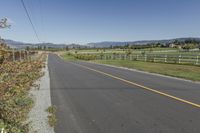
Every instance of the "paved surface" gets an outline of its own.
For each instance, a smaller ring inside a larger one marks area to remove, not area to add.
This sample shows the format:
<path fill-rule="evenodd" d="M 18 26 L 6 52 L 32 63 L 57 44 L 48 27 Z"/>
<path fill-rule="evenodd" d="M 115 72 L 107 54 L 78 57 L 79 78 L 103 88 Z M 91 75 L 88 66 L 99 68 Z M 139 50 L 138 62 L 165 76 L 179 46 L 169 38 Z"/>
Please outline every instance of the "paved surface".
<path fill-rule="evenodd" d="M 200 84 L 192 83 L 173 79 L 162 77 L 126 70 L 99 65 L 92 64 L 84 62 L 66 62 L 60 59 L 58 56 L 50 54 L 49 57 L 49 64 L 50 80 L 52 104 L 56 105 L 58 109 L 57 114 L 58 122 L 55 128 L 55 133 L 200 133 L 200 108 L 187 103 L 176 100 L 169 97 L 152 92 L 106 75 L 88 69 L 83 66 L 85 66 L 91 69 L 111 74 L 112 75 L 156 90 L 197 104 L 198 106 L 200 103 Z"/>

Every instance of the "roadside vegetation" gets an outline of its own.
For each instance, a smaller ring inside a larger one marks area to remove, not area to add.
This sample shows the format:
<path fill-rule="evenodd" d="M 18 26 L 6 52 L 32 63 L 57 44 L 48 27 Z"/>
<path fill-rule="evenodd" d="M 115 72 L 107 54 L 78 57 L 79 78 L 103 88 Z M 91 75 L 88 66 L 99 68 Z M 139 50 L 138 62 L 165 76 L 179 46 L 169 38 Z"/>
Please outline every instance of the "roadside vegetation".
<path fill-rule="evenodd" d="M 68 53 L 66 53 L 62 55 L 63 59 L 70 61 L 79 60 L 83 60 L 98 63 L 103 64 L 107 64 L 122 67 L 130 68 L 148 72 L 161 74 L 170 76 L 182 78 L 191 80 L 196 81 L 200 81 L 200 66 L 191 65 L 177 64 L 168 63 L 148 62 L 132 60 L 127 60 L 125 59 L 121 60 L 117 59 L 113 59 L 109 58 L 110 59 L 104 59 L 102 53 L 102 59 L 95 59 L 93 58 L 97 56 L 97 54 L 92 54 L 94 55 L 88 54 L 75 54 L 67 52 Z"/>
<path fill-rule="evenodd" d="M 52 106 L 48 107 L 46 111 L 49 113 L 48 118 L 48 122 L 51 127 L 54 127 L 55 126 L 57 122 L 56 115 L 56 110 L 57 110 L 56 106 Z"/>
<path fill-rule="evenodd" d="M 72 61 L 77 60 L 74 55 L 75 54 L 73 54 L 69 52 L 65 53 L 63 53 L 60 55 L 64 60 L 68 61 Z"/>
<path fill-rule="evenodd" d="M 170 76 L 182 78 L 191 80 L 196 81 L 200 81 L 200 67 L 198 66 L 181 65 L 173 64 L 158 63 L 146 62 L 137 61 L 121 60 L 93 60 L 90 62 L 93 62 L 103 64 L 107 64 L 115 66 L 130 68 L 148 72 L 161 74 Z"/>
<path fill-rule="evenodd" d="M 45 66 L 44 61 L 46 59 L 46 55 L 42 54 L 40 55 L 33 55 L 35 56 L 34 60 L 26 59 L 19 61 L 8 61 L 4 60 L 0 65 L 0 129 L 4 129 L 5 132 L 10 133 L 28 133 L 29 129 L 29 123 L 27 123 L 27 120 L 28 114 L 34 103 L 32 99 L 29 95 L 29 91 L 32 85 L 33 86 L 34 86 L 34 82 L 40 77 L 44 74 L 40 71 Z"/>

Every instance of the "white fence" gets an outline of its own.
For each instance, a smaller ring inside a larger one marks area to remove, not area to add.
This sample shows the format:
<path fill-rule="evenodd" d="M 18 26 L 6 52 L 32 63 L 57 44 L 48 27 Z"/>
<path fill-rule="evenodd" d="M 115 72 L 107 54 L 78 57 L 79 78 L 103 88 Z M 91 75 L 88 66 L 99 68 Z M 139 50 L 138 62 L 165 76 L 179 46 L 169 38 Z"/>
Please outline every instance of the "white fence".
<path fill-rule="evenodd" d="M 171 63 L 181 64 L 185 64 L 200 65 L 200 54 L 195 55 L 183 54 L 132 54 L 128 55 L 124 54 L 104 54 L 102 55 L 96 55 L 96 58 L 94 59 L 107 60 L 111 60 L 109 59 L 116 60 L 130 60 L 137 61 L 154 62 Z"/>

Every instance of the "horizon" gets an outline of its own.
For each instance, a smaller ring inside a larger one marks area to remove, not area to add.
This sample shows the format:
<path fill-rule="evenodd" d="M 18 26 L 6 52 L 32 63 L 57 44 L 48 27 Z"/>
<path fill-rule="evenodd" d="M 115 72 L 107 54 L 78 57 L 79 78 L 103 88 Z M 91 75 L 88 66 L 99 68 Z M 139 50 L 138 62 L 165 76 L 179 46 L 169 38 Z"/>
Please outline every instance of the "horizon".
<path fill-rule="evenodd" d="M 37 32 L 41 41 L 42 42 L 38 42 L 36 38 L 20 1 L 8 1 L 4 0 L 1 4 L 3 5 L 0 9 L 0 18 L 7 17 L 11 25 L 11 29 L 6 29 L 0 30 L 0 36 L 3 38 L 8 38 L 12 40 L 29 43 L 36 43 L 48 42 L 58 44 L 69 44 L 74 43 L 83 45 L 88 43 L 101 42 L 127 42 L 145 40 L 164 40 L 178 38 L 186 38 L 190 37 L 199 38 L 200 34 L 200 26 L 199 28 L 200 19 L 198 14 L 200 10 L 198 7 L 200 1 L 194 0 L 189 1 L 183 0 L 175 0 L 163 1 L 155 0 L 151 1 L 143 0 L 141 1 L 137 0 L 133 1 L 129 0 L 121 1 L 123 0 L 115 1 L 112 0 L 108 1 L 104 0 L 100 1 L 94 0 L 83 1 L 79 0 L 74 1 L 70 0 L 64 1 L 65 0 L 53 1 L 42 0 L 28 1 L 24 1 Z"/>
<path fill-rule="evenodd" d="M 148 41 L 158 41 L 169 40 L 184 39 L 200 39 L 200 37 L 177 37 L 175 38 L 169 38 L 163 39 L 159 39 L 155 40 L 157 39 L 147 40 L 136 40 L 130 41 L 132 40 L 126 41 L 107 41 L 93 42 L 89 42 L 84 44 L 76 43 L 71 42 L 73 43 L 60 43 L 46 42 L 33 43 L 29 43 L 31 44 L 50 43 L 57 45 L 73 45 L 71 44 L 80 45 L 84 45 L 82 46 L 94 43 L 98 43 L 113 42 L 117 42 L 115 43 L 120 42 L 122 43 L 125 42 L 123 43 L 128 42 L 133 42 Z M 25 42 L 11 39 L 5 38 L 2 39 L 14 41 L 16 42 L 27 43 L 27 44 L 30 42 Z"/>

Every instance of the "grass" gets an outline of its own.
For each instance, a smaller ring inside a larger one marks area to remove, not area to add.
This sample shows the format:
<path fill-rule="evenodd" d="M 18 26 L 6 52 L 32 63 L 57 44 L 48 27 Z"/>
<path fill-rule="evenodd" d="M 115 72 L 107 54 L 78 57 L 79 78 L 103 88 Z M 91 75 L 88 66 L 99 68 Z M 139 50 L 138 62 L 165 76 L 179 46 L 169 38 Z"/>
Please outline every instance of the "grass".
<path fill-rule="evenodd" d="M 71 61 L 77 60 L 74 56 L 69 53 L 64 53 L 66 54 L 62 54 L 61 56 L 64 60 Z"/>
<path fill-rule="evenodd" d="M 198 66 L 181 65 L 175 64 L 156 63 L 148 62 L 132 61 L 126 60 L 93 60 L 92 62 L 104 64 L 108 64 L 111 65 L 124 67 L 129 68 L 138 69 L 136 70 L 146 71 L 148 72 L 161 74 L 170 76 L 182 78 L 191 80 L 196 81 L 200 81 L 200 67 Z"/>
<path fill-rule="evenodd" d="M 200 51 L 187 52 L 181 51 L 175 51 L 178 49 L 172 48 L 153 48 L 152 50 L 154 51 L 150 51 L 150 49 L 133 50 L 133 49 L 130 50 L 133 55 L 135 55 L 143 53 L 148 54 L 153 54 L 160 55 L 160 54 L 164 55 L 168 54 L 166 55 L 178 55 L 176 56 L 183 55 L 193 55 L 195 56 L 200 55 Z M 105 51 L 101 50 L 91 49 L 86 50 L 82 49 L 84 50 L 69 50 L 68 53 L 76 54 L 75 51 L 79 54 L 92 54 L 99 55 L 103 53 L 104 54 L 108 55 L 112 55 L 113 53 L 120 54 L 126 54 L 128 50 L 126 49 L 127 50 L 117 49 L 106 49 Z M 175 50 L 173 51 L 167 51 L 169 50 Z"/>
<path fill-rule="evenodd" d="M 56 106 L 49 106 L 46 111 L 49 113 L 48 118 L 48 122 L 51 127 L 54 127 L 55 126 L 57 122 L 56 115 L 55 114 L 57 109 Z"/>
<path fill-rule="evenodd" d="M 103 64 L 107 64 L 111 65 L 118 66 L 135 69 L 143 71 L 151 72 L 152 73 L 156 73 L 160 74 L 165 75 L 182 78 L 191 80 L 196 81 L 200 81 L 200 66 L 187 65 L 173 64 L 160 63 L 148 62 L 139 61 L 121 60 L 89 60 L 92 62 Z M 64 53 L 62 56 L 64 60 L 71 61 L 78 60 L 73 55 Z"/>

